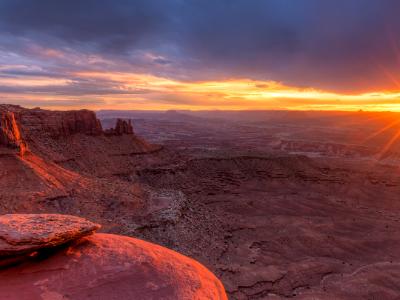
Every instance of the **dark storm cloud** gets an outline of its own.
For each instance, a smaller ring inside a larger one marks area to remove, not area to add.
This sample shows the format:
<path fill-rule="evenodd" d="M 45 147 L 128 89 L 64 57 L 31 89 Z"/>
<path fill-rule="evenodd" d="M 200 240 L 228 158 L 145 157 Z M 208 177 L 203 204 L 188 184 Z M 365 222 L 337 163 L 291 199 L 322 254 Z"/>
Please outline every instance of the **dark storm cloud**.
<path fill-rule="evenodd" d="M 63 0 L 59 1 L 45 0 L 6 0 L 0 2 L 1 26 L 2 30 L 13 34 L 22 35 L 49 42 L 72 43 L 80 43 L 76 46 L 84 48 L 103 47 L 108 50 L 119 52 L 123 51 L 128 47 L 134 46 L 141 41 L 148 40 L 151 44 L 157 33 L 162 32 L 166 27 L 162 25 L 167 23 L 168 15 L 164 11 L 169 7 L 162 3 L 168 1 L 147 1 L 111 0 L 107 1 L 101 0 Z"/>
<path fill-rule="evenodd" d="M 394 85 L 384 73 L 396 73 L 400 66 L 399 51 L 395 48 L 400 47 L 399 35 L 400 31 L 400 1 L 394 0 L 199 0 L 42 0 L 1 0 L 0 5 L 0 37 L 7 40 L 7 48 L 24 56 L 32 55 L 24 48 L 25 44 L 32 43 L 40 46 L 86 54 L 95 54 L 119 63 L 120 68 L 145 71 L 165 76 L 187 80 L 196 80 L 230 78 L 250 78 L 266 80 L 278 80 L 290 85 L 308 86 L 339 91 L 386 87 Z M 52 58 L 66 69 L 77 67 L 70 61 L 66 62 L 59 58 Z M 47 58 L 34 57 L 38 64 L 46 65 L 51 70 L 57 62 L 50 66 Z M 154 56 L 150 61 L 142 59 L 147 52 Z"/>
<path fill-rule="evenodd" d="M 390 80 L 384 77 L 379 65 L 389 68 L 391 72 L 398 70 L 399 62 L 396 58 L 395 44 L 399 41 L 397 34 L 400 30 L 400 21 L 396 14 L 400 9 L 400 2 L 388 0 L 377 1 L 373 0 L 333 0 L 329 1 L 311 0 L 291 1 L 287 0 L 277 1 L 219 1 L 211 8 L 207 2 L 198 1 L 193 15 L 184 14 L 190 24 L 185 31 L 186 50 L 201 61 L 209 61 L 214 68 L 209 72 L 220 72 L 227 77 L 231 74 L 264 79 L 281 80 L 287 84 L 311 86 L 338 90 L 357 88 L 373 85 L 378 86 Z"/>

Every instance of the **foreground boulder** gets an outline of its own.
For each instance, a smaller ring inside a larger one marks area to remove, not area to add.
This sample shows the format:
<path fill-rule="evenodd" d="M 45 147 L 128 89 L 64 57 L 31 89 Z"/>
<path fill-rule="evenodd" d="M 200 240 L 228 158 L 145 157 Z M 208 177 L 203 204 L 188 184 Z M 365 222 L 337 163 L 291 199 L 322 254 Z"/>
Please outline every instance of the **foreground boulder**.
<path fill-rule="evenodd" d="M 129 299 L 145 300 L 150 299 L 169 299 L 173 300 L 188 299 L 227 299 L 222 285 L 218 279 L 204 267 L 195 261 L 168 249 L 136 239 L 108 234 L 95 234 L 76 241 L 67 247 L 46 254 L 46 257 L 36 257 L 20 265 L 0 271 L 0 299 L 17 300 L 56 300 L 60 299 L 79 300 L 89 299 L 104 300 L 116 299 L 120 300 Z"/>
<path fill-rule="evenodd" d="M 55 247 L 90 234 L 101 227 L 100 225 L 93 223 L 82 218 L 67 215 L 49 214 L 9 214 L 0 216 L 0 257 L 19 255 L 32 252 L 44 248 Z"/>
<path fill-rule="evenodd" d="M 214 275 L 198 262 L 163 247 L 132 238 L 107 234 L 91 234 L 101 226 L 81 218 L 65 215 L 39 214 L 16 214 L 0 216 L 0 299 L 17 300 L 88 300 L 135 299 L 139 300 L 154 299 L 178 300 L 191 299 L 208 299 L 223 300 L 227 298 L 222 284 Z"/>

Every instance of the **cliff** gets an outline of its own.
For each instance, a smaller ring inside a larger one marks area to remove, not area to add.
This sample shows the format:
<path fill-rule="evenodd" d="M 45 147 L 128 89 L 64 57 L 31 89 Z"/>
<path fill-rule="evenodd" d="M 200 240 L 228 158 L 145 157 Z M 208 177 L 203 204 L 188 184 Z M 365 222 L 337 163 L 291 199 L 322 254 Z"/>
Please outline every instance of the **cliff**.
<path fill-rule="evenodd" d="M 72 147 L 75 148 L 80 145 L 85 146 L 85 153 L 89 150 L 93 153 L 106 148 L 116 154 L 115 151 L 121 151 L 121 154 L 127 154 L 139 152 L 144 153 L 155 150 L 153 147 L 134 135 L 132 122 L 118 119 L 114 128 L 106 130 L 103 130 L 101 123 L 94 112 L 88 110 L 70 111 L 50 111 L 39 109 L 26 109 L 19 106 L 11 105 L 0 105 L 0 147 L 17 150 L 23 156 L 28 149 L 36 154 L 49 156 L 50 159 L 57 161 L 68 159 L 78 149 L 68 149 Z M 97 150 L 92 146 L 97 145 Z M 107 147 L 102 146 L 107 143 Z M 121 137 L 127 135 L 130 137 Z M 83 153 L 79 153 L 79 157 Z M 113 137 L 120 137 L 116 139 Z"/>
<path fill-rule="evenodd" d="M 0 146 L 17 149 L 19 150 L 20 155 L 24 155 L 27 150 L 28 141 L 34 141 L 42 136 L 55 139 L 70 136 L 76 134 L 82 134 L 96 136 L 103 134 L 101 123 L 96 117 L 95 113 L 87 110 L 60 112 L 53 112 L 37 109 L 28 110 L 18 106 L 10 105 L 0 105 Z"/>
<path fill-rule="evenodd" d="M 21 156 L 26 152 L 26 143 L 22 140 L 21 135 L 20 129 L 16 119 L 15 113 L 10 111 L 4 110 L 6 111 L 0 111 L 0 146 L 2 145 L 8 148 L 12 148 L 18 150 Z"/>
<path fill-rule="evenodd" d="M 17 123 L 16 124 L 15 114 L 11 112 L 5 112 L 0 115 L 0 144 L 3 145 L 11 147 L 18 147 L 21 140 L 21 136 Z"/>
<path fill-rule="evenodd" d="M 0 213 L 21 212 L 58 212 L 74 214 L 82 214 L 96 220 L 102 220 L 105 215 L 115 210 L 115 216 L 129 214 L 131 210 L 141 207 L 146 200 L 139 188 L 130 183 L 140 165 L 157 158 L 159 147 L 148 143 L 134 134 L 131 122 L 119 120 L 111 134 L 104 131 L 94 112 L 86 110 L 61 112 L 38 109 L 28 109 L 12 105 L 0 105 L 0 200 L 2 204 Z"/>
<path fill-rule="evenodd" d="M 21 136 L 32 134 L 36 134 L 41 132 L 45 132 L 53 138 L 64 137 L 80 133 L 90 135 L 101 135 L 103 132 L 101 124 L 94 112 L 88 110 L 70 111 L 50 111 L 39 109 L 27 109 L 14 105 L 4 105 L 0 105 L 0 113 L 1 119 L 7 119 L 13 122 L 13 127 L 18 126 L 23 131 Z M 6 123 L 2 123 L 1 127 L 8 125 Z"/>

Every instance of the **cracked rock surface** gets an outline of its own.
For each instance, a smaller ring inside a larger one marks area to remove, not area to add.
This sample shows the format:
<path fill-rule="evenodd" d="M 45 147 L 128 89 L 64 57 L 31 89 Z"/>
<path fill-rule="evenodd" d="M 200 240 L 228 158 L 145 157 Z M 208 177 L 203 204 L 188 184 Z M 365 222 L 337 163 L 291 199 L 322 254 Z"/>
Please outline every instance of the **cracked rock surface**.
<path fill-rule="evenodd" d="M 91 234 L 102 226 L 91 222 L 85 219 L 78 217 L 66 215 L 50 214 L 8 214 L 0 216 L 0 257 L 7 256 L 19 255 L 45 248 L 55 247 Z"/>

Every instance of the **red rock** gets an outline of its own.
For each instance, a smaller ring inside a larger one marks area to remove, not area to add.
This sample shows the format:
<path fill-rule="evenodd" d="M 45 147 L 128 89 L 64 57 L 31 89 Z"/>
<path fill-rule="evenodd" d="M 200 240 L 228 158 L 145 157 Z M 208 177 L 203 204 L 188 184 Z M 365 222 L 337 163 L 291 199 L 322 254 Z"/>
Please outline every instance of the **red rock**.
<path fill-rule="evenodd" d="M 0 145 L 8 147 L 15 148 L 19 149 L 21 155 L 25 154 L 26 148 L 25 142 L 22 139 L 19 127 L 17 123 L 16 118 L 14 113 L 9 111 L 0 111 Z"/>
<path fill-rule="evenodd" d="M 134 134 L 132 125 L 131 120 L 127 121 L 122 119 L 117 119 L 116 125 L 115 128 L 112 128 L 105 131 L 106 134 L 109 135 L 115 135 L 119 136 L 125 134 L 132 135 Z"/>
<path fill-rule="evenodd" d="M 160 147 L 152 145 L 134 135 L 131 121 L 118 120 L 115 129 L 104 131 L 94 112 L 86 110 L 72 111 L 51 111 L 39 109 L 27 109 L 13 105 L 0 105 L 0 154 L 16 154 L 15 148 L 23 155 L 29 149 L 29 153 L 42 158 L 49 162 L 59 163 L 73 171 L 83 171 L 90 174 L 98 174 L 105 175 L 118 173 L 127 172 L 126 167 L 130 165 L 137 165 L 134 157 L 127 163 L 126 156 L 134 156 L 159 151 Z M 130 167 L 129 172 L 134 172 Z"/>
<path fill-rule="evenodd" d="M 101 125 L 94 112 L 86 110 L 61 112 L 57 111 L 31 110 L 22 110 L 21 122 L 27 134 L 31 135 L 40 132 L 49 134 L 53 138 L 67 137 L 79 133 L 87 135 L 101 135 L 103 132 Z"/>
<path fill-rule="evenodd" d="M 127 121 L 125 120 L 119 119 L 117 120 L 116 129 L 116 133 L 120 135 L 123 134 L 133 134 L 133 128 L 131 122 L 131 120 Z"/>
<path fill-rule="evenodd" d="M 0 142 L 2 145 L 11 146 L 19 146 L 17 145 L 21 138 L 18 126 L 17 126 L 14 113 L 10 112 L 5 112 L 0 115 Z"/>
<path fill-rule="evenodd" d="M 99 300 L 124 299 L 136 300 L 152 299 L 179 300 L 194 299 L 203 300 L 208 299 L 217 300 L 227 299 L 223 286 L 215 276 L 200 264 L 193 260 L 168 249 L 146 242 L 131 238 L 106 234 L 95 234 L 74 242 L 68 247 L 58 251 L 43 260 L 34 259 L 19 266 L 0 271 L 0 299 L 17 300 L 35 300 L 52 299 L 87 300 L 94 299 Z"/>
<path fill-rule="evenodd" d="M 161 148 L 152 145 L 132 134 L 114 135 L 105 135 L 93 112 L 83 111 L 60 112 L 37 109 L 28 109 L 11 105 L 0 105 L 0 115 L 14 115 L 19 135 L 24 143 L 20 143 L 20 149 L 0 143 L 0 214 L 15 213 L 59 213 L 82 216 L 101 224 L 107 228 L 115 226 L 119 221 L 129 217 L 148 206 L 147 193 L 140 185 L 131 182 L 137 168 L 154 159 L 154 155 L 147 155 Z M 18 155 L 25 143 L 29 145 L 29 150 L 23 156 Z M 1 125 L 1 130 L 8 133 L 10 126 Z"/>
<path fill-rule="evenodd" d="M 9 148 L 15 148 L 19 150 L 22 157 L 28 149 L 27 144 L 38 138 L 45 136 L 56 138 L 65 137 L 80 133 L 88 135 L 101 135 L 103 132 L 101 124 L 94 112 L 86 110 L 61 112 L 57 111 L 46 111 L 38 109 L 29 110 L 15 105 L 0 105 L 0 144 Z"/>
<path fill-rule="evenodd" d="M 10 256 L 19 255 L 32 252 L 39 249 L 53 247 L 61 245 L 75 239 L 91 234 L 101 226 L 90 222 L 82 218 L 67 215 L 47 214 L 9 214 L 0 216 L 0 256 Z"/>
<path fill-rule="evenodd" d="M 45 134 L 56 137 L 68 136 L 79 133 L 90 135 L 101 135 L 103 132 L 101 124 L 94 112 L 88 110 L 70 111 L 49 111 L 38 109 L 27 109 L 13 105 L 0 105 L 0 115 L 5 115 L 9 114 L 18 115 L 18 119 L 16 123 L 21 128 L 21 136 L 28 139 L 39 134 Z"/>

